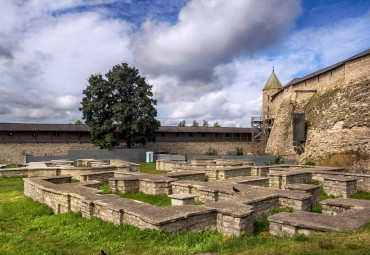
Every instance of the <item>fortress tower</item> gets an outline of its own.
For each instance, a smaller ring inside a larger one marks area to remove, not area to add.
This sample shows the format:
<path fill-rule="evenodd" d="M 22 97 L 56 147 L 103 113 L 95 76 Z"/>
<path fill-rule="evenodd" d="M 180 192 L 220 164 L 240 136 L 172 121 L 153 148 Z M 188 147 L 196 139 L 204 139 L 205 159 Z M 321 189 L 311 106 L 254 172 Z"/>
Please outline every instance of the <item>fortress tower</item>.
<path fill-rule="evenodd" d="M 279 91 L 283 89 L 282 85 L 277 77 L 274 72 L 274 67 L 270 76 L 263 89 L 263 93 L 262 114 L 262 120 L 265 121 L 275 118 L 274 114 L 277 114 L 271 112 L 271 97 Z"/>

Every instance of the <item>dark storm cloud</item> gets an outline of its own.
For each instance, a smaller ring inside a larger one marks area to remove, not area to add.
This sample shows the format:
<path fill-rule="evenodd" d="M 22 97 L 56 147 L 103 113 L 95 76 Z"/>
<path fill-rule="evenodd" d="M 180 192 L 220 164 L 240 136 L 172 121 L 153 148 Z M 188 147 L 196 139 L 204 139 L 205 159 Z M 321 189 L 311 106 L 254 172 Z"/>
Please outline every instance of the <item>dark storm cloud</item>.
<path fill-rule="evenodd" d="M 0 58 L 12 59 L 13 57 L 13 56 L 12 52 L 4 47 L 5 46 L 0 45 Z"/>
<path fill-rule="evenodd" d="M 161 22 L 149 21 L 143 24 L 141 32 L 131 38 L 135 47 L 135 62 L 147 72 L 154 75 L 166 74 L 175 74 L 184 79 L 197 79 L 205 81 L 209 81 L 216 66 L 230 62 L 236 56 L 242 54 L 251 55 L 280 40 L 290 29 L 295 18 L 300 12 L 299 2 L 291 0 L 271 0 L 249 1 L 244 0 L 236 1 L 206 1 L 194 0 L 189 3 L 181 11 L 179 15 L 179 22 L 175 25 Z"/>

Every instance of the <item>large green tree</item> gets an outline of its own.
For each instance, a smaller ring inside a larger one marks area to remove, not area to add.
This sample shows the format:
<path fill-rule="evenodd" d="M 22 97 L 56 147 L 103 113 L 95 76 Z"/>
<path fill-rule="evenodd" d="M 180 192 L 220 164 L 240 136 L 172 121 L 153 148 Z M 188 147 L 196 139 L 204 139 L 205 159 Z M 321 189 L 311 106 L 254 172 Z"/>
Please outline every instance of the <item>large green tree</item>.
<path fill-rule="evenodd" d="M 193 127 L 199 127 L 199 123 L 195 120 L 193 120 L 192 128 Z"/>
<path fill-rule="evenodd" d="M 83 92 L 84 96 L 81 103 L 82 107 L 80 109 L 83 114 L 83 118 L 91 130 L 91 139 L 92 143 L 103 148 L 111 149 L 114 146 L 119 144 L 120 139 L 125 139 L 128 149 L 135 141 L 155 140 L 156 133 L 161 123 L 156 119 L 157 111 L 154 107 L 157 103 L 152 94 L 152 86 L 145 82 L 145 78 L 140 76 L 137 68 L 130 67 L 125 63 L 113 66 L 113 68 L 104 77 L 100 74 L 91 75 L 88 80 L 89 84 Z"/>
<path fill-rule="evenodd" d="M 183 120 L 179 122 L 178 127 L 185 127 L 186 126 L 186 122 L 187 121 Z"/>

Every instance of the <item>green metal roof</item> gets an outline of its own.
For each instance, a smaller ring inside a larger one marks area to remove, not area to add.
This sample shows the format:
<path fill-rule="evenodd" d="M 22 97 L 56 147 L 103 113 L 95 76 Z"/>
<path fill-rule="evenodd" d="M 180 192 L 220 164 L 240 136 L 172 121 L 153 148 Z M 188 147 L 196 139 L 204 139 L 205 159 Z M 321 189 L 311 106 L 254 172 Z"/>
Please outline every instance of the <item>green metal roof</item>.
<path fill-rule="evenodd" d="M 263 90 L 274 89 L 283 89 L 283 87 L 276 75 L 275 74 L 273 69 L 272 73 L 269 78 L 267 82 L 266 83 L 265 88 L 264 86 Z"/>

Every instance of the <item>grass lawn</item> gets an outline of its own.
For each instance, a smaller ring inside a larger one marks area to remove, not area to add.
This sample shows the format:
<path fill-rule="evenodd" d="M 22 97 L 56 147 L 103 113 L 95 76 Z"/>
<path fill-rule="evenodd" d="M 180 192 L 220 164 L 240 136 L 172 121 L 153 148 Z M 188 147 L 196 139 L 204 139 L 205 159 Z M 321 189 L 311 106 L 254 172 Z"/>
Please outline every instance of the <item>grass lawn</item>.
<path fill-rule="evenodd" d="M 351 198 L 355 199 L 370 200 L 370 192 L 369 192 L 358 190 L 356 194 L 351 196 Z"/>
<path fill-rule="evenodd" d="M 140 172 L 144 173 L 153 174 L 161 174 L 166 173 L 171 171 L 156 170 L 156 163 L 140 163 Z"/>
<path fill-rule="evenodd" d="M 171 198 L 165 195 L 156 195 L 146 194 L 142 192 L 134 193 L 129 193 L 125 194 L 120 192 L 116 192 L 115 194 L 121 197 L 140 201 L 146 203 L 158 206 L 170 206 L 171 204 Z M 103 194 L 109 194 L 109 185 L 106 183 L 99 185 L 99 189 L 104 190 Z"/>
<path fill-rule="evenodd" d="M 257 235 L 246 235 L 240 238 L 223 236 L 219 233 L 214 231 L 204 231 L 200 233 L 186 233 L 177 235 L 155 230 L 140 230 L 136 227 L 125 225 L 120 227 L 97 218 L 89 219 L 83 218 L 80 213 L 68 213 L 56 215 L 46 206 L 23 196 L 23 182 L 21 177 L 13 177 L 11 178 L 0 178 L 0 253 L 9 255 L 28 254 L 99 254 L 102 249 L 109 255 L 116 254 L 185 254 L 208 253 L 231 254 L 361 254 L 367 254 L 370 249 L 370 221 L 366 224 L 362 231 L 355 232 L 314 234 L 306 238 L 301 235 L 290 237 L 273 237 L 265 233 Z"/>

